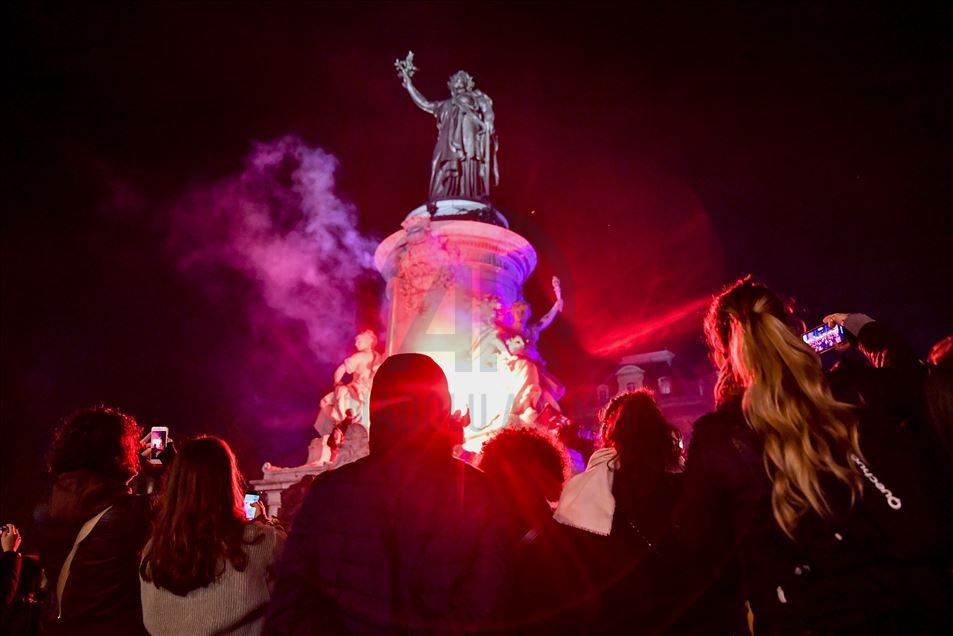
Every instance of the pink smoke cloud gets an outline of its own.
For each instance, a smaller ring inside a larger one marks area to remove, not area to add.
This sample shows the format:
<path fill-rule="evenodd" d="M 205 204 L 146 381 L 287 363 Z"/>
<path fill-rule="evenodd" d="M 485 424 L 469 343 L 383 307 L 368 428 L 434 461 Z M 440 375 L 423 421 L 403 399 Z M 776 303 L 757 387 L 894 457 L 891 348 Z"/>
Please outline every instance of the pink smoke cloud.
<path fill-rule="evenodd" d="M 319 148 L 312 148 L 293 135 L 254 145 L 240 172 L 187 193 L 170 207 L 168 247 L 180 271 L 211 298 L 222 292 L 241 287 L 245 340 L 235 343 L 234 360 L 220 360 L 222 378 L 246 407 L 244 411 L 267 428 L 305 427 L 316 411 L 319 390 L 331 381 L 320 374 L 330 365 L 336 365 L 349 350 L 356 332 L 357 286 L 372 269 L 372 255 L 377 242 L 359 232 L 357 208 L 335 193 L 336 158 Z M 301 398 L 313 389 L 313 397 Z"/>
<path fill-rule="evenodd" d="M 179 266 L 186 271 L 210 265 L 228 267 L 256 283 L 265 306 L 280 316 L 302 321 L 307 328 L 311 352 L 320 359 L 341 352 L 355 333 L 355 289 L 358 278 L 372 267 L 372 256 L 376 243 L 358 232 L 356 207 L 338 197 L 334 190 L 337 159 L 320 148 L 310 148 L 295 136 L 287 136 L 273 142 L 257 143 L 246 159 L 244 171 L 210 186 L 191 192 L 174 206 L 170 244 L 179 257 Z"/>

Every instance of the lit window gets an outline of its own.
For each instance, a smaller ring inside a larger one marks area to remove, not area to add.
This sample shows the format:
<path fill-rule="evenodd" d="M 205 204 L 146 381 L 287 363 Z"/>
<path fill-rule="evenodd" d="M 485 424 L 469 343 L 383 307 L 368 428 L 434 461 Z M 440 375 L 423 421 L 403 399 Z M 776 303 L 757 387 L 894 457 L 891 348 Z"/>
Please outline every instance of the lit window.
<path fill-rule="evenodd" d="M 660 394 L 666 395 L 671 394 L 672 383 L 670 378 L 666 376 L 662 376 L 658 378 L 658 382 L 659 390 Z"/>

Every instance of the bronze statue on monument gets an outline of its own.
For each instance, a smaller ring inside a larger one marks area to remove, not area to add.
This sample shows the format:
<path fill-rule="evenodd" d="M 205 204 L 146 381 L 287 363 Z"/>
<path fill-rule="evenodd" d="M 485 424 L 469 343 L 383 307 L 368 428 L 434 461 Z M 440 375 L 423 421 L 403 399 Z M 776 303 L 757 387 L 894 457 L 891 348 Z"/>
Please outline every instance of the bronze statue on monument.
<path fill-rule="evenodd" d="M 429 202 L 451 199 L 464 199 L 481 202 L 489 202 L 491 186 L 498 186 L 499 178 L 497 159 L 498 139 L 495 131 L 493 104 L 489 96 L 475 87 L 474 79 L 465 71 L 457 71 L 448 81 L 450 98 L 440 101 L 428 101 L 413 84 L 412 77 L 418 69 L 413 63 L 413 52 L 409 52 L 406 59 L 394 61 L 402 84 L 418 107 L 436 117 L 438 134 L 433 154 L 429 196 Z"/>
<path fill-rule="evenodd" d="M 535 425 L 543 408 L 557 411 L 563 387 L 548 373 L 536 347 L 539 335 L 564 307 L 558 279 L 552 281 L 557 302 L 539 321 L 530 322 L 530 308 L 523 298 L 522 287 L 537 264 L 537 254 L 527 239 L 510 230 L 506 218 L 490 204 L 491 190 L 499 185 L 498 140 L 492 99 L 476 87 L 473 77 L 465 71 L 455 72 L 448 81 L 449 98 L 430 101 L 412 83 L 417 70 L 412 52 L 394 63 L 403 86 L 417 106 L 435 117 L 437 128 L 427 202 L 411 211 L 398 230 L 382 241 L 375 252 L 374 263 L 388 285 L 387 354 L 405 350 L 428 354 L 444 369 L 458 408 L 466 408 L 463 449 L 478 453 L 483 442 L 504 426 Z M 367 455 L 369 430 L 368 405 L 374 374 L 385 356 L 378 352 L 376 333 L 364 330 L 355 338 L 355 351 L 335 370 L 333 390 L 323 397 L 315 424 L 318 434 L 309 445 L 306 463 L 296 467 L 263 466 L 263 478 L 252 483 L 267 495 L 268 513 L 275 514 L 281 505 L 281 492 L 303 479 Z"/>

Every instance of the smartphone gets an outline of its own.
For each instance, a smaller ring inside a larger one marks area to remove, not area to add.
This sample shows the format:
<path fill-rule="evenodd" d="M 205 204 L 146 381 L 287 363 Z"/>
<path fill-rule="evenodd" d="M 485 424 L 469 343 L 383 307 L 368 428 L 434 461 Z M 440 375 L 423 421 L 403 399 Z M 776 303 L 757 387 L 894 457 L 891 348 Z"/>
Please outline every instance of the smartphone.
<path fill-rule="evenodd" d="M 256 517 L 257 511 L 253 504 L 259 502 L 261 498 L 261 493 L 253 491 L 246 493 L 244 497 L 244 512 L 247 519 L 252 520 Z"/>
<path fill-rule="evenodd" d="M 845 342 L 846 338 L 844 330 L 841 325 L 827 326 L 829 325 L 821 325 L 807 332 L 802 335 L 803 340 L 813 349 L 818 353 L 823 353 L 833 348 L 837 345 Z"/>
<path fill-rule="evenodd" d="M 159 455 L 165 450 L 168 438 L 168 427 L 160 426 L 156 426 L 151 428 L 149 441 L 150 453 L 149 459 L 150 463 L 160 464 Z"/>

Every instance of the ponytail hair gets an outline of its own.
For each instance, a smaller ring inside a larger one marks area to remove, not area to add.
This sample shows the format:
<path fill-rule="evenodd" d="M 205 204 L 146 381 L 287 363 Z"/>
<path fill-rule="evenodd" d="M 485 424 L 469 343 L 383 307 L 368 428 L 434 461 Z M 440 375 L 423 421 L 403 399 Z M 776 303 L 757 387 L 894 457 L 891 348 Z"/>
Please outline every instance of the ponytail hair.
<path fill-rule="evenodd" d="M 800 520 L 810 509 L 825 519 L 833 515 L 821 482 L 831 478 L 847 487 L 852 504 L 862 493 L 862 479 L 849 460 L 851 455 L 861 456 L 854 407 L 834 399 L 817 355 L 788 324 L 789 314 L 783 302 L 770 290 L 747 277 L 731 286 L 713 301 L 705 321 L 706 336 L 719 372 L 715 398 L 721 404 L 740 397 L 746 420 L 763 443 L 765 468 L 772 483 L 771 503 L 775 521 L 791 539 Z"/>

